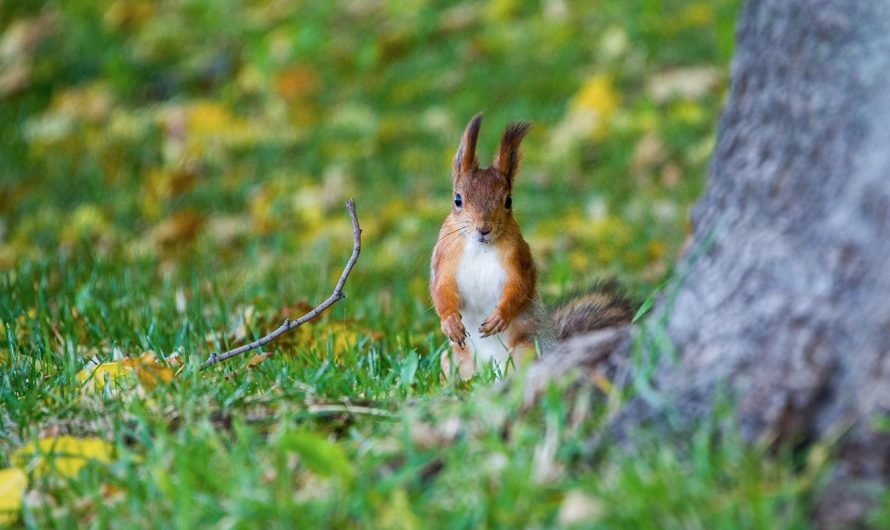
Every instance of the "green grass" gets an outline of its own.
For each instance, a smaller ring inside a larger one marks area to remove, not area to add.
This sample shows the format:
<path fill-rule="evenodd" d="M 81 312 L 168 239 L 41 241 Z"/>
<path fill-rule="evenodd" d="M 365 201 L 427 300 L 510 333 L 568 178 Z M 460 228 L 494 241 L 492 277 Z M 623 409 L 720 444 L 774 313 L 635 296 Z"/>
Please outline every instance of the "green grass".
<path fill-rule="evenodd" d="M 0 3 L 0 29 L 29 68 L 24 85 L 0 96 L 0 467 L 24 465 L 31 481 L 17 525 L 36 527 L 405 528 L 572 527 L 571 507 L 586 515 L 577 528 L 802 528 L 823 466 L 746 446 L 732 435 L 731 421 L 719 416 L 690 440 L 656 439 L 644 429 L 633 448 L 614 440 L 591 452 L 589 439 L 604 429 L 605 399 L 595 391 L 566 394 L 555 388 L 530 410 L 521 409 L 517 390 L 495 391 L 490 371 L 467 384 L 442 384 L 438 358 L 446 345 L 426 291 L 429 254 L 450 201 L 449 162 L 464 124 L 476 111 L 486 111 L 480 143 L 485 160 L 508 120 L 533 121 L 513 207 L 540 263 L 542 292 L 548 302 L 603 275 L 617 275 L 642 299 L 667 278 L 686 234 L 689 208 L 702 189 L 720 103 L 725 93 L 736 2 L 657 1 L 590 2 L 210 2 L 206 0 L 90 2 L 85 1 Z M 323 318 L 273 343 L 274 355 L 250 369 L 250 354 L 202 372 L 198 368 L 209 354 L 256 338 L 328 296 L 350 252 L 351 233 L 343 202 L 353 196 L 364 229 L 364 250 L 339 302 Z M 109 462 L 93 462 L 71 477 L 16 461 L 15 451 L 38 439 L 66 434 L 104 439 L 114 446 Z M 151 387 L 127 378 L 98 390 L 87 363 L 150 352 L 182 362 L 172 382 Z M 718 75 L 695 93 L 661 98 L 653 90 L 672 69 L 688 77 L 692 67 L 714 67 Z M 602 113 L 598 126 L 577 127 L 585 107 Z M 12 34 L 34 35 L 33 48 Z"/>

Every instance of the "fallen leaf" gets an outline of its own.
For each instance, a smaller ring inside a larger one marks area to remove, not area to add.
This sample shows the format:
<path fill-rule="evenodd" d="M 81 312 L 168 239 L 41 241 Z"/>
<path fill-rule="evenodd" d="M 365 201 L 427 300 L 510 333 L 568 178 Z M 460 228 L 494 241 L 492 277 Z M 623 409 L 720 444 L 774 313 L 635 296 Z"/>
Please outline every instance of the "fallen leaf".
<path fill-rule="evenodd" d="M 664 71 L 655 75 L 648 84 L 647 91 L 656 102 L 664 102 L 673 98 L 688 99 L 695 99 L 705 94 L 717 86 L 720 80 L 720 70 L 713 66 L 699 66 L 695 67 L 679 68 Z"/>
<path fill-rule="evenodd" d="M 131 1 L 117 0 L 108 8 L 103 17 L 104 25 L 108 28 L 114 30 L 124 29 L 132 31 L 138 29 L 145 23 L 149 21 L 155 14 L 155 7 L 153 2 L 143 0 L 139 1 Z"/>
<path fill-rule="evenodd" d="M 258 365 L 271 356 L 273 354 L 270 352 L 262 352 L 255 355 L 248 361 L 248 368 L 252 368 Z"/>
<path fill-rule="evenodd" d="M 34 18 L 13 20 L 8 23 L 0 36 L 0 100 L 29 86 L 34 65 L 34 56 L 41 43 L 50 35 L 57 25 L 58 15 L 52 10 L 44 10 L 44 14 Z"/>
<path fill-rule="evenodd" d="M 73 477 L 90 461 L 96 461 L 104 463 L 110 462 L 113 448 L 107 441 L 95 437 L 85 438 L 78 438 L 68 435 L 41 439 L 36 444 L 30 443 L 18 449 L 12 456 L 12 461 L 21 468 L 32 466 L 36 475 L 45 475 L 52 469 L 65 477 Z"/>
<path fill-rule="evenodd" d="M 89 365 L 82 370 L 77 375 L 78 380 L 87 390 L 103 390 L 109 385 L 115 385 L 120 379 L 131 375 L 133 371 L 131 367 L 125 365 L 119 361 L 105 362 L 96 365 Z"/>
<path fill-rule="evenodd" d="M 662 163 L 666 158 L 667 154 L 665 146 L 659 137 L 655 132 L 649 132 L 642 137 L 635 147 L 631 163 L 631 171 L 634 173 L 640 173 L 648 170 Z"/>
<path fill-rule="evenodd" d="M 151 389 L 161 383 L 167 384 L 171 382 L 174 374 L 172 366 L 178 365 L 179 356 L 172 356 L 168 357 L 164 365 L 153 351 L 148 351 L 136 358 L 123 358 L 120 362 L 134 370 L 141 384 L 145 387 Z"/>
<path fill-rule="evenodd" d="M 591 377 L 593 384 L 605 394 L 611 394 L 614 389 L 614 386 L 610 380 L 603 374 L 599 372 L 595 372 Z"/>
<path fill-rule="evenodd" d="M 677 186 L 680 182 L 682 178 L 682 170 L 675 162 L 669 162 L 663 166 L 660 176 L 662 184 L 667 188 L 671 188 Z"/>
<path fill-rule="evenodd" d="M 349 319 L 339 320 L 327 320 L 322 317 L 305 323 L 298 328 L 283 335 L 274 343 L 276 347 L 285 350 L 297 347 L 315 349 L 327 348 L 329 342 L 336 358 L 347 352 L 356 345 L 361 337 L 366 337 L 374 341 L 381 340 L 385 336 L 382 332 L 362 326 L 354 320 Z M 268 334 L 279 327 L 285 319 L 294 320 L 303 316 L 315 307 L 304 300 L 281 308 L 275 313 L 267 313 L 259 314 L 254 306 L 248 306 L 238 317 L 234 318 L 227 336 L 231 345 L 239 345 L 257 334 L 262 335 Z M 212 348 L 217 342 L 218 336 L 214 334 L 205 335 L 205 340 Z"/>
<path fill-rule="evenodd" d="M 192 211 L 183 211 L 172 215 L 161 222 L 150 231 L 150 238 L 154 245 L 161 251 L 170 251 L 182 249 L 184 245 L 186 245 L 194 240 L 197 235 L 203 223 L 203 217 Z"/>
<path fill-rule="evenodd" d="M 403 487 L 394 491 L 383 505 L 378 518 L 378 527 L 382 529 L 393 530 L 411 530 L 423 528 L 423 525 L 418 517 L 411 509 L 410 501 Z"/>
<path fill-rule="evenodd" d="M 143 178 L 142 189 L 139 198 L 141 211 L 152 221 L 157 220 L 173 200 L 191 190 L 199 182 L 201 175 L 201 167 L 195 163 L 184 163 L 175 169 L 155 168 L 146 172 Z"/>
<path fill-rule="evenodd" d="M 77 376 L 79 381 L 89 390 L 104 390 L 107 385 L 111 384 L 118 386 L 128 378 L 135 378 L 144 388 L 151 389 L 161 383 L 167 384 L 172 381 L 174 373 L 172 367 L 178 364 L 179 356 L 172 356 L 168 358 L 166 364 L 161 362 L 153 351 L 148 351 L 135 358 L 125 357 L 115 361 L 87 365 Z"/>
<path fill-rule="evenodd" d="M 314 306 L 304 299 L 303 299 L 282 308 L 278 311 L 282 318 L 296 318 L 305 314 L 312 310 Z"/>
<path fill-rule="evenodd" d="M 234 115 L 227 106 L 219 102 L 204 100 L 197 100 L 187 104 L 168 107 L 159 113 L 159 119 L 177 140 L 185 142 L 186 152 L 194 156 L 199 156 L 215 145 L 238 146 L 251 145 L 261 137 L 261 130 L 248 121 Z"/>
<path fill-rule="evenodd" d="M 27 476 L 23 470 L 14 467 L 0 470 L 0 525 L 8 525 L 14 523 L 17 519 L 22 507 L 23 496 L 28 484 Z"/>
<path fill-rule="evenodd" d="M 241 243 L 245 241 L 252 235 L 251 222 L 251 218 L 246 215 L 215 215 L 207 219 L 206 226 L 206 232 L 213 241 L 223 249 L 230 250 L 238 248 Z"/>
<path fill-rule="evenodd" d="M 596 74 L 586 80 L 574 97 L 571 110 L 577 115 L 587 116 L 590 122 L 589 126 L 594 137 L 601 137 L 607 130 L 610 119 L 618 108 L 619 102 L 619 97 L 614 87 L 610 76 L 603 74 Z"/>
<path fill-rule="evenodd" d="M 673 35 L 682 30 L 689 28 L 713 27 L 715 15 L 714 8 L 709 2 L 703 1 L 699 1 L 691 3 L 671 16 L 665 18 L 664 23 L 665 30 L 669 35 Z"/>
<path fill-rule="evenodd" d="M 100 123 L 107 119 L 113 107 L 112 93 L 110 88 L 106 83 L 97 82 L 63 90 L 54 96 L 52 104 L 54 111 L 64 115 L 74 117 L 85 122 Z"/>
<path fill-rule="evenodd" d="M 573 98 L 569 110 L 561 121 L 552 131 L 550 139 L 550 148 L 551 156 L 562 158 L 572 152 L 574 146 L 592 139 L 598 141 L 605 138 L 619 108 L 620 99 L 610 76 L 606 74 L 595 74 L 586 79 Z"/>
<path fill-rule="evenodd" d="M 275 90 L 282 98 L 290 100 L 303 96 L 313 95 L 317 90 L 319 83 L 319 79 L 317 73 L 310 67 L 306 66 L 296 65 L 282 71 L 277 74 L 274 82 Z"/>
<path fill-rule="evenodd" d="M 79 206 L 71 215 L 70 219 L 63 229 L 60 240 L 63 245 L 71 246 L 76 242 L 81 240 L 92 241 L 113 230 L 101 209 L 97 206 L 91 203 L 87 203 Z"/>

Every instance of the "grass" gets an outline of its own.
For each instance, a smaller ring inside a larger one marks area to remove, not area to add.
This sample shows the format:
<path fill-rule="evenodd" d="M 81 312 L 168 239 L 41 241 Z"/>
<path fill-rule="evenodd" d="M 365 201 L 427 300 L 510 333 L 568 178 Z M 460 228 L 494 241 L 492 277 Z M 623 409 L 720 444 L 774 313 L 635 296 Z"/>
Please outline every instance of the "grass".
<path fill-rule="evenodd" d="M 569 395 L 554 387 L 533 410 L 522 410 L 516 390 L 496 391 L 490 371 L 467 384 L 442 384 L 438 356 L 446 346 L 426 292 L 429 253 L 450 201 L 449 161 L 466 120 L 479 110 L 487 111 L 480 141 L 485 158 L 509 119 L 534 122 L 514 197 L 515 212 L 541 264 L 541 290 L 549 301 L 602 275 L 618 275 L 642 299 L 666 279 L 685 237 L 689 207 L 702 189 L 719 106 L 725 91 L 736 1 L 569 2 L 410 3 L 141 1 L 113 2 L 6 2 L 0 5 L 0 31 L 26 69 L 25 82 L 0 96 L 0 323 L 0 467 L 21 466 L 29 476 L 28 489 L 14 527 L 116 527 L 621 528 L 803 528 L 822 466 L 747 446 L 732 435 L 731 418 L 717 417 L 690 440 L 658 439 L 644 430 L 633 448 L 612 440 L 591 454 L 588 441 L 604 427 L 604 400 L 593 391 Z M 273 343 L 274 355 L 250 367 L 250 354 L 203 372 L 197 369 L 210 352 L 246 343 L 328 296 L 352 246 L 343 201 L 354 196 L 364 231 L 364 251 L 346 287 L 347 297 L 321 319 Z M 105 440 L 110 451 L 70 474 L 15 456 L 30 443 L 65 435 Z M 169 364 L 177 373 L 168 383 L 127 377 L 107 381 L 95 364 L 155 351 L 158 374 Z M 658 96 L 672 71 L 687 81 L 704 71 L 705 81 L 680 94 Z"/>

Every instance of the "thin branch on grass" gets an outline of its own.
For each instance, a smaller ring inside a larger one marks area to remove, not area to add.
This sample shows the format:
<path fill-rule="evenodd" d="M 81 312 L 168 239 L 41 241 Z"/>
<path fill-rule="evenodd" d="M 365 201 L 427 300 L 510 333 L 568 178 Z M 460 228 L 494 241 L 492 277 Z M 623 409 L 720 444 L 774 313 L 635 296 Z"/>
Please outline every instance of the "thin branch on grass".
<path fill-rule="evenodd" d="M 346 413 L 352 415 L 364 415 L 396 419 L 397 415 L 389 411 L 366 406 L 352 405 L 348 404 L 321 404 L 309 405 L 306 410 L 312 414 L 324 415 L 331 414 Z"/>
<path fill-rule="evenodd" d="M 280 327 L 258 340 L 221 354 L 214 352 L 202 366 L 202 370 L 215 364 L 249 351 L 259 348 L 274 340 L 281 335 L 317 317 L 335 303 L 345 297 L 342 291 L 345 283 L 358 258 L 361 248 L 361 231 L 355 209 L 354 201 L 350 199 L 345 203 L 352 222 L 354 240 L 352 253 L 330 297 L 297 320 L 286 319 Z"/>

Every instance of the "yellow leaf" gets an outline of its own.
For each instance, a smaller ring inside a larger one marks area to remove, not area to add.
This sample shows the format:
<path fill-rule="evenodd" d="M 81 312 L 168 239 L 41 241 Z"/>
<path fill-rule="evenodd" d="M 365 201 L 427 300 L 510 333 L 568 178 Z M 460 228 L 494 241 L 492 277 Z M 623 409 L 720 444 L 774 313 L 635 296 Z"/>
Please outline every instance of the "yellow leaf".
<path fill-rule="evenodd" d="M 666 251 L 666 245 L 663 241 L 657 240 L 652 240 L 647 244 L 646 248 L 651 260 L 656 260 L 661 259 L 665 255 Z"/>
<path fill-rule="evenodd" d="M 147 351 L 137 358 L 125 358 L 120 361 L 125 366 L 129 367 L 134 370 L 141 384 L 145 387 L 150 389 L 160 383 L 166 384 L 171 382 L 173 378 L 173 371 L 171 367 L 161 363 L 153 351 Z"/>
<path fill-rule="evenodd" d="M 592 380 L 595 386 L 601 390 L 604 394 L 610 394 L 614 390 L 614 386 L 608 378 L 604 375 L 598 372 L 592 375 Z"/>
<path fill-rule="evenodd" d="M 704 110 L 694 102 L 687 101 L 677 104 L 672 110 L 671 117 L 676 117 L 679 121 L 692 124 L 700 122 L 704 119 L 705 115 Z"/>
<path fill-rule="evenodd" d="M 80 206 L 71 215 L 70 219 L 63 229 L 61 238 L 63 243 L 71 244 L 81 239 L 100 237 L 103 233 L 108 233 L 110 229 L 109 225 L 104 215 L 99 207 L 93 204 L 88 203 Z"/>
<path fill-rule="evenodd" d="M 423 526 L 416 514 L 412 511 L 409 498 L 405 490 L 400 488 L 394 491 L 387 503 L 383 505 L 378 517 L 378 526 L 381 528 L 395 530 L 412 530 L 420 528 Z"/>
<path fill-rule="evenodd" d="M 85 368 L 78 373 L 77 377 L 81 384 L 85 384 L 87 389 L 92 390 L 103 390 L 109 384 L 113 386 L 122 378 L 129 376 L 133 373 L 132 368 L 118 361 L 101 363 L 97 366 Z"/>
<path fill-rule="evenodd" d="M 233 115 L 226 106 L 220 103 L 201 100 L 190 105 L 186 112 L 186 124 L 192 144 L 191 152 L 202 152 L 208 142 L 216 140 L 228 145 L 244 145 L 253 143 L 258 137 L 258 132 L 249 122 Z"/>
<path fill-rule="evenodd" d="M 16 521 L 21 510 L 23 494 L 27 488 L 28 482 L 26 474 L 20 468 L 10 468 L 0 470 L 0 525 L 9 525 Z"/>
<path fill-rule="evenodd" d="M 592 129 L 595 136 L 600 136 L 605 133 L 608 122 L 619 106 L 619 97 L 613 86 L 610 76 L 603 74 L 596 74 L 587 79 L 574 98 L 572 106 L 574 113 L 579 114 L 590 115 L 593 125 Z"/>
<path fill-rule="evenodd" d="M 152 19 L 155 13 L 155 7 L 153 2 L 142 0 L 133 1 L 117 0 L 108 8 L 103 17 L 103 21 L 105 26 L 113 30 L 117 30 L 123 28 L 130 30 L 138 30 L 147 22 Z"/>
<path fill-rule="evenodd" d="M 354 347 L 362 336 L 367 337 L 374 341 L 382 339 L 382 333 L 361 326 L 354 321 L 343 320 L 339 321 L 330 321 L 322 323 L 310 323 L 301 327 L 299 332 L 299 344 L 311 348 L 315 348 L 325 351 L 330 342 L 335 359 L 340 359 Z"/>
<path fill-rule="evenodd" d="M 240 129 L 246 125 L 233 116 L 225 106 L 219 103 L 207 101 L 199 101 L 191 106 L 188 110 L 187 119 L 187 124 L 190 131 L 199 134 L 215 134 L 221 131 L 226 132 L 233 129 Z"/>
<path fill-rule="evenodd" d="M 101 363 L 97 366 L 85 368 L 78 373 L 78 380 L 90 390 L 103 390 L 107 384 L 121 384 L 123 378 L 128 378 L 135 375 L 139 383 L 144 387 L 150 389 L 161 383 L 168 383 L 172 381 L 173 371 L 171 367 L 161 363 L 153 351 L 149 351 L 136 358 L 124 358 L 117 361 Z"/>
<path fill-rule="evenodd" d="M 715 13 L 712 5 L 707 2 L 696 2 L 689 5 L 684 9 L 675 15 L 664 20 L 664 26 L 668 34 L 674 34 L 686 28 L 694 28 L 709 27 L 714 24 Z"/>
<path fill-rule="evenodd" d="M 569 259 L 572 266 L 575 270 L 582 270 L 586 269 L 589 265 L 589 256 L 587 252 L 579 251 L 572 251 L 569 255 Z"/>
<path fill-rule="evenodd" d="M 90 461 L 96 461 L 106 463 L 110 462 L 112 451 L 112 445 L 99 438 L 78 438 L 71 436 L 61 436 L 41 439 L 37 444 L 30 443 L 20 448 L 13 454 L 12 459 L 18 466 L 23 467 L 32 464 L 36 475 L 44 475 L 53 469 L 63 476 L 68 477 L 73 477 Z"/>
<path fill-rule="evenodd" d="M 486 13 L 491 20 L 499 22 L 509 20 L 514 16 L 519 6 L 517 0 L 492 0 L 487 4 Z"/>
<path fill-rule="evenodd" d="M 588 109 L 596 111 L 605 117 L 610 115 L 618 108 L 618 96 L 613 86 L 610 76 L 603 74 L 596 74 L 587 79 L 579 90 L 574 99 L 573 106 L 576 108 Z"/>

